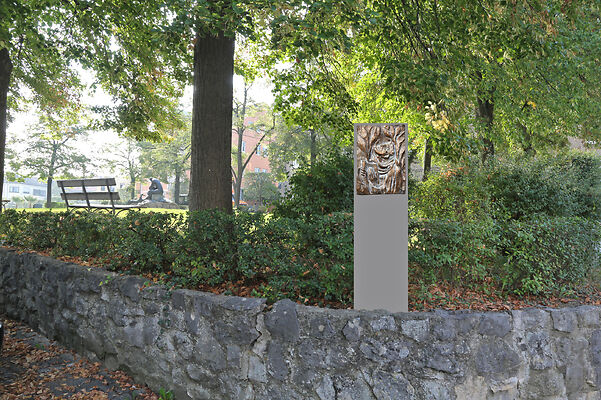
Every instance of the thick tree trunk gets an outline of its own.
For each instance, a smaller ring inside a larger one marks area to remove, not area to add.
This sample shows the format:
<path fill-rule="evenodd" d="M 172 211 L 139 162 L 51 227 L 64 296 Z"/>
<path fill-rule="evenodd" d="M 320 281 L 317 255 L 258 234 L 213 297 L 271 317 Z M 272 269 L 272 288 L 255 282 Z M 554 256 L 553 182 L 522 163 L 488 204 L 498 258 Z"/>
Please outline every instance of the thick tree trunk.
<path fill-rule="evenodd" d="M 194 83 L 191 149 L 190 210 L 213 209 L 217 208 L 232 213 L 231 188 L 232 184 L 231 161 L 232 110 L 233 90 L 234 38 L 226 37 L 220 32 L 217 37 L 198 33 L 196 39 L 194 54 Z"/>
<path fill-rule="evenodd" d="M 422 181 L 426 180 L 431 170 L 432 148 L 432 146 L 430 138 L 427 138 L 424 144 L 424 149 L 423 170 Z"/>
<path fill-rule="evenodd" d="M 53 177 L 51 176 L 50 175 L 47 179 L 47 183 L 46 188 L 47 186 L 46 197 L 46 208 L 52 208 L 51 199 L 52 201 L 52 187 Z"/>
<path fill-rule="evenodd" d="M 5 154 L 6 146 L 7 114 L 7 109 L 8 105 L 7 100 L 11 74 L 13 67 L 8 50 L 9 49 L 1 49 L 0 52 L 0 199 L 2 199 L 3 192 Z M 2 207 L 0 207 L 0 214 L 2 211 Z"/>
<path fill-rule="evenodd" d="M 175 172 L 174 193 L 174 201 L 176 204 L 180 204 L 180 197 L 181 177 L 181 171 L 178 169 L 176 169 Z"/>
<path fill-rule="evenodd" d="M 316 159 L 317 155 L 316 134 L 314 130 L 315 129 L 310 129 L 310 137 L 311 141 L 310 148 L 310 165 L 312 168 L 315 164 Z"/>
<path fill-rule="evenodd" d="M 493 124 L 494 108 L 494 102 L 492 99 L 492 92 L 490 98 L 491 99 L 483 99 L 479 97 L 477 100 L 478 104 L 476 110 L 476 117 L 482 121 L 486 130 L 486 134 L 490 136 L 492 129 Z M 490 138 L 491 137 L 482 137 L 483 145 L 483 149 L 481 155 L 481 161 L 483 165 L 485 163 L 489 156 L 494 156 L 494 144 Z"/>

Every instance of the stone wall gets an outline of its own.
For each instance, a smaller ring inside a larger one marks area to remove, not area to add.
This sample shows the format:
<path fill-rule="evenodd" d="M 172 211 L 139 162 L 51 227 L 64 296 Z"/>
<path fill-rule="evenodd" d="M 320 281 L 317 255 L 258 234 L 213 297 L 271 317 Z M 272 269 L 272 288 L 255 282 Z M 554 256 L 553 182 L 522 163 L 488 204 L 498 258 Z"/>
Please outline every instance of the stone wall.
<path fill-rule="evenodd" d="M 145 281 L 136 277 L 120 277 L 102 270 L 78 266 L 31 254 L 20 254 L 0 248 L 0 311 L 27 322 L 30 326 L 92 358 L 103 361 L 108 367 L 124 369 L 156 390 L 160 388 L 173 390 L 176 399 L 321 399 L 429 399 L 601 399 L 601 338 L 600 307 L 586 306 L 559 310 L 539 309 L 492 313 L 469 312 L 389 313 L 322 309 L 297 305 L 289 300 L 280 301 L 270 309 L 263 300 L 221 296 L 185 290 L 168 291 L 161 287 L 140 288 Z"/>

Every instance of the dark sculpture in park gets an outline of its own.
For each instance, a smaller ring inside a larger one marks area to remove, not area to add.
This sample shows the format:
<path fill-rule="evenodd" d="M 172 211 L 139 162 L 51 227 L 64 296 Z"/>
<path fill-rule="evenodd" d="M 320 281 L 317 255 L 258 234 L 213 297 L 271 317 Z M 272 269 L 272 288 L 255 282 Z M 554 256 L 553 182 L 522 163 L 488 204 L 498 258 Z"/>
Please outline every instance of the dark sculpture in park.
<path fill-rule="evenodd" d="M 166 200 L 163 195 L 164 191 L 162 185 L 158 179 L 156 178 L 148 178 L 151 182 L 151 184 L 147 193 L 147 199 L 151 201 L 158 201 L 165 202 Z"/>
<path fill-rule="evenodd" d="M 133 199 L 128 202 L 128 204 L 144 204 L 153 202 L 170 203 L 164 196 L 164 192 L 163 187 L 159 179 L 155 178 L 149 178 L 151 183 L 147 192 L 146 197 L 142 194 L 137 200 Z"/>
<path fill-rule="evenodd" d="M 406 192 L 406 164 L 407 139 L 406 124 L 377 124 L 371 125 L 365 124 L 357 127 L 356 146 L 357 171 L 356 184 L 356 190 L 358 195 L 377 194 L 401 194 Z"/>

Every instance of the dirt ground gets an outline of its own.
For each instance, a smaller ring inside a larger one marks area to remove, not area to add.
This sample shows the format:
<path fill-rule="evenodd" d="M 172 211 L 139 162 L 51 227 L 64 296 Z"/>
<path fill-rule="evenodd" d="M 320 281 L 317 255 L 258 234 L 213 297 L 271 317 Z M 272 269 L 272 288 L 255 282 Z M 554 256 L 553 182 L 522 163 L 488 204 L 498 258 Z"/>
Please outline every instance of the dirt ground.
<path fill-rule="evenodd" d="M 107 399 L 130 400 L 158 400 L 159 396 L 145 387 L 136 384 L 131 378 L 121 371 L 109 371 L 99 363 L 94 363 L 86 359 L 33 331 L 29 327 L 0 315 L 5 324 L 4 344 L 0 357 L 0 400 L 22 399 L 33 400 L 69 399 L 74 400 L 103 400 Z"/>

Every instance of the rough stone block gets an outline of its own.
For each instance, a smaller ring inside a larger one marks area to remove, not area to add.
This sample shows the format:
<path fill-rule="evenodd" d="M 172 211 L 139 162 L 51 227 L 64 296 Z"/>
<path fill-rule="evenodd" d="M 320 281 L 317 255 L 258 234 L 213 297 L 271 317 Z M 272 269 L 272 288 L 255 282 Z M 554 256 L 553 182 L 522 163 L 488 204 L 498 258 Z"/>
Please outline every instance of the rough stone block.
<path fill-rule="evenodd" d="M 543 331 L 535 331 L 533 332 L 526 332 L 523 340 L 521 341 L 520 346 L 528 355 L 530 367 L 535 370 L 543 370 L 551 368 L 555 366 L 555 360 L 556 356 L 554 352 L 550 337 L 548 333 Z"/>
<path fill-rule="evenodd" d="M 591 356 L 591 364 L 595 372 L 595 383 L 597 387 L 601 387 L 601 330 L 595 330 L 592 334 L 589 340 L 589 349 Z"/>
<path fill-rule="evenodd" d="M 539 371 L 532 371 L 522 390 L 523 398 L 535 400 L 543 399 L 548 397 L 565 395 L 565 388 L 563 378 L 561 374 L 558 371 L 550 369 L 551 370 Z"/>
<path fill-rule="evenodd" d="M 324 317 L 316 317 L 311 320 L 310 325 L 310 333 L 312 337 L 319 338 L 331 338 L 335 336 L 336 332 L 330 320 Z"/>
<path fill-rule="evenodd" d="M 392 316 L 382 316 L 382 317 L 372 320 L 369 323 L 371 327 L 374 332 L 378 332 L 384 330 L 394 331 L 397 329 L 395 321 Z"/>
<path fill-rule="evenodd" d="M 600 308 L 596 306 L 580 306 L 575 309 L 576 314 L 578 318 L 579 325 L 583 328 L 596 328 L 601 327 Z"/>
<path fill-rule="evenodd" d="M 571 310 L 556 310 L 551 312 L 551 317 L 552 315 L 554 329 L 562 332 L 566 332 L 570 333 L 574 331 L 578 323 L 576 314 Z"/>
<path fill-rule="evenodd" d="M 551 326 L 551 317 L 549 312 L 544 310 L 532 308 L 527 308 L 529 309 L 517 310 L 512 311 L 514 327 L 518 330 L 546 329 Z"/>
<path fill-rule="evenodd" d="M 475 357 L 476 372 L 481 376 L 499 378 L 516 376 L 522 363 L 520 356 L 506 343 L 499 339 L 483 342 L 477 350 Z"/>
<path fill-rule="evenodd" d="M 504 337 L 508 333 L 512 330 L 512 323 L 510 315 L 506 313 L 483 313 L 478 329 L 479 333 L 483 335 L 490 336 Z"/>
<path fill-rule="evenodd" d="M 126 297 L 130 299 L 135 302 L 139 301 L 141 296 L 140 293 L 140 289 L 146 281 L 145 279 L 138 277 L 132 277 L 119 278 L 119 284 L 118 282 L 120 292 Z"/>
<path fill-rule="evenodd" d="M 249 312 L 252 314 L 256 314 L 262 311 L 266 303 L 266 299 L 260 298 L 249 298 L 239 297 L 227 296 L 227 300 L 223 301 L 222 307 L 228 310 L 234 311 L 245 312 Z"/>
<path fill-rule="evenodd" d="M 429 336 L 429 320 L 405 320 L 407 321 L 402 321 L 401 326 L 402 333 L 418 342 L 422 342 L 426 340 Z"/>
<path fill-rule="evenodd" d="M 274 341 L 269 344 L 267 351 L 268 367 L 268 371 L 276 380 L 284 381 L 287 377 L 289 373 L 289 370 L 285 355 L 285 350 L 281 343 L 280 343 Z"/>
<path fill-rule="evenodd" d="M 351 342 L 357 342 L 361 337 L 362 332 L 361 321 L 359 318 L 355 318 L 352 320 L 348 321 L 343 329 L 343 333 L 346 339 Z"/>
<path fill-rule="evenodd" d="M 298 340 L 300 336 L 299 324 L 296 311 L 296 304 L 289 299 L 285 299 L 275 303 L 271 312 L 267 313 L 265 316 L 265 325 L 273 337 L 290 342 L 294 342 Z"/>
<path fill-rule="evenodd" d="M 184 310 L 184 309 L 186 305 L 185 299 L 186 301 L 186 296 L 182 290 L 177 290 L 171 293 L 171 301 L 172 307 L 176 310 Z"/>

